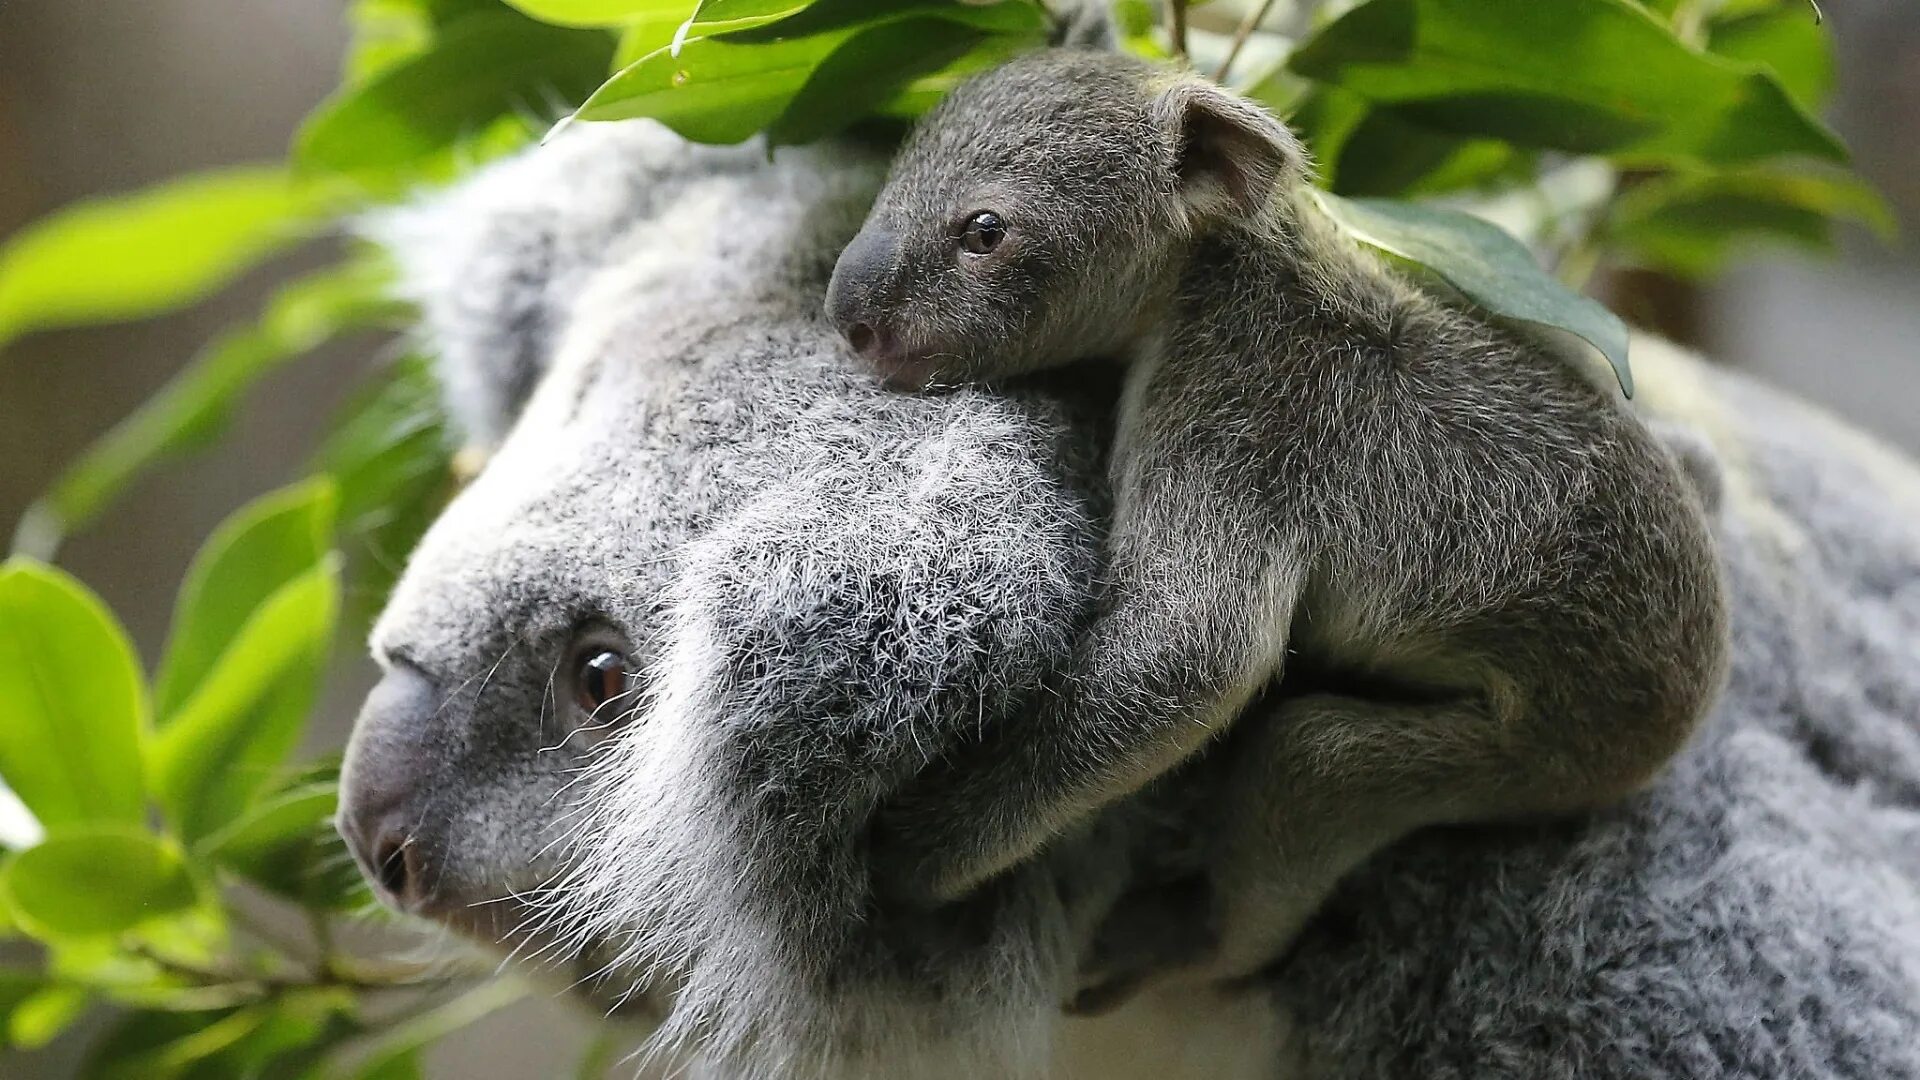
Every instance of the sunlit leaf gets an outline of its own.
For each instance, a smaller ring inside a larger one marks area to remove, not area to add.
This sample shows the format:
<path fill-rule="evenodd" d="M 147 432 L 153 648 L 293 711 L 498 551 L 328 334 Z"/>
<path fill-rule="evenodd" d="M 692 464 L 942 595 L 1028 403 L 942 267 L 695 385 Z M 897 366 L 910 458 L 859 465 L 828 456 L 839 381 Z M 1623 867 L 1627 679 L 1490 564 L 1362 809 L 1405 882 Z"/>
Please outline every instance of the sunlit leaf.
<path fill-rule="evenodd" d="M 1498 317 L 1569 332 L 1595 346 L 1611 365 L 1624 393 L 1631 398 L 1634 389 L 1627 358 L 1628 330 L 1622 321 L 1598 302 L 1569 290 L 1541 267 L 1526 247 L 1496 226 L 1466 213 L 1428 205 L 1386 200 L 1347 199 L 1319 191 L 1318 200 L 1343 228 L 1362 242 L 1430 270 L 1477 305 Z"/>
<path fill-rule="evenodd" d="M 391 189 L 421 174 L 439 154 L 466 138 L 482 134 L 501 116 L 523 115 L 536 123 L 585 98 L 604 76 L 613 50 L 613 39 L 605 33 L 549 27 L 502 8 L 462 17 L 436 34 L 430 47 L 329 98 L 304 124 L 295 143 L 295 160 L 303 169 L 348 177 L 376 191 Z"/>
<path fill-rule="evenodd" d="M 207 858 L 263 888 L 315 910 L 345 910 L 367 903 L 371 896 L 331 822 L 337 806 L 337 785 L 332 781 L 297 784 L 257 801 L 245 814 L 225 828 L 207 837 L 197 849 Z"/>
<path fill-rule="evenodd" d="M 21 926 L 38 937 L 93 936 L 119 932 L 192 906 L 198 896 L 180 852 L 163 839 L 132 829 L 102 828 L 56 832 L 39 846 L 14 855 L 0 871 L 0 896 L 12 909 Z"/>
<path fill-rule="evenodd" d="M 815 137 L 851 122 L 898 91 L 919 74 L 930 73 L 968 51 L 966 46 L 949 51 L 942 40 L 962 36 L 945 23 L 1009 34 L 1017 27 L 1035 27 L 1045 18 L 1024 0 L 977 6 L 946 0 L 889 8 L 865 22 L 848 22 L 857 12 L 824 1 L 784 21 L 724 35 L 688 38 L 679 49 L 660 47 L 621 70 L 593 93 L 576 115 L 583 120 L 657 119 L 694 142 L 737 143 L 779 122 L 787 130 L 776 133 L 776 141 L 798 141 L 796 136 Z M 822 81 L 788 122 L 784 119 L 809 82 L 844 47 L 853 49 L 835 62 L 844 79 Z M 915 31 L 890 31 L 882 28 L 912 20 Z"/>
<path fill-rule="evenodd" d="M 718 38 L 689 39 L 677 58 L 663 46 L 613 76 L 587 99 L 576 115 L 584 120 L 615 120 L 648 117 L 661 121 L 686 138 L 704 143 L 735 143 L 749 138 L 777 118 L 814 70 L 855 31 L 843 30 L 821 35 L 755 45 L 729 44 Z"/>
<path fill-rule="evenodd" d="M 190 303 L 216 290 L 256 263 L 309 235 L 313 220 L 334 203 L 316 186 L 294 182 L 281 167 L 237 167 L 185 176 L 141 192 L 81 202 L 42 218 L 15 234 L 0 249 L 0 346 L 30 330 L 147 317 Z"/>
<path fill-rule="evenodd" d="M 1767 68 L 1800 104 L 1811 111 L 1821 108 L 1834 81 L 1831 40 L 1810 9 L 1797 4 L 1718 23 L 1711 28 L 1708 48 L 1717 55 Z"/>
<path fill-rule="evenodd" d="M 4 1008 L 4 1002 L 0 1000 L 0 1014 L 6 1018 L 5 1043 L 21 1049 L 34 1049 L 45 1045 L 71 1026 L 85 1011 L 91 1000 L 84 988 L 68 985 L 45 986 L 14 1005 L 10 1011 Z M 4 998 L 5 988 L 0 986 L 0 999 Z"/>
<path fill-rule="evenodd" d="M 338 560 L 330 557 L 278 588 L 256 608 L 193 692 L 156 735 L 151 752 L 151 772 L 156 793 L 181 835 L 192 841 L 232 821 L 273 778 L 273 771 L 299 741 L 332 638 L 340 600 Z"/>
<path fill-rule="evenodd" d="M 676 24 L 692 16 L 699 0 L 504 0 L 511 6 L 536 19 L 561 26 L 576 27 L 622 27 L 636 22 L 669 19 Z"/>
<path fill-rule="evenodd" d="M 1632 187 L 1617 200 L 1605 228 L 1605 238 L 1622 258 L 1689 277 L 1703 277 L 1722 269 L 1728 259 L 1749 245 L 1772 241 L 1819 251 L 1830 249 L 1837 222 L 1850 221 L 1863 225 L 1887 241 L 1897 230 L 1891 213 L 1874 190 L 1850 176 L 1838 173 L 1755 169 L 1653 178 Z"/>
<path fill-rule="evenodd" d="M 378 260 L 357 259 L 297 280 L 276 294 L 257 323 L 216 340 L 141 407 L 90 446 L 22 517 L 13 541 L 17 552 L 48 558 L 66 535 L 90 523 L 145 470 L 162 460 L 207 443 L 225 428 L 247 391 L 281 365 L 312 350 L 341 333 L 357 329 L 396 326 L 406 308 L 387 294 L 390 270 Z"/>
<path fill-rule="evenodd" d="M 138 826 L 145 816 L 139 736 L 147 720 L 147 699 L 135 655 L 123 629 L 97 597 L 62 571 L 18 558 L 0 566 L 0 707 L 6 712 L 0 726 L 0 775 L 46 828 L 113 823 Z"/>
<path fill-rule="evenodd" d="M 732 43 L 773 41 L 862 25 L 874 29 L 891 23 L 912 20 L 937 20 L 986 32 L 1022 35 L 1032 39 L 1029 44 L 1039 46 L 1051 23 L 1045 9 L 1031 0 L 996 0 L 990 3 L 971 3 L 960 0 L 924 0 L 906 5 L 894 0 L 817 0 L 777 20 L 727 33 L 726 40 Z M 937 23 L 921 26 L 925 39 L 934 39 L 952 34 L 941 29 Z M 928 51 L 939 43 L 934 40 L 915 40 L 914 48 Z M 694 24 L 708 35 L 718 32 L 702 20 Z M 708 17 L 714 3 L 702 6 L 701 19 Z"/>
<path fill-rule="evenodd" d="M 823 61 L 766 132 L 769 144 L 802 144 L 836 132 L 893 95 L 919 75 L 938 71 L 968 53 L 980 40 L 981 32 L 947 26 L 934 20 L 917 19 L 879 24 L 862 30 L 841 45 Z"/>
<path fill-rule="evenodd" d="M 308 482 L 261 497 L 225 519 L 205 541 L 181 583 L 167 648 L 154 683 L 154 712 L 163 728 L 198 688 L 258 608 L 289 581 L 312 568 L 328 551 L 333 528 L 336 497 L 332 482 L 323 479 Z"/>
<path fill-rule="evenodd" d="M 1503 138 L 1522 146 L 1612 155 L 1629 162 L 1674 161 L 1731 164 L 1784 154 L 1844 160 L 1840 142 L 1790 97 L 1775 78 L 1763 71 L 1691 49 L 1645 10 L 1623 0 L 1369 0 L 1332 23 L 1292 55 L 1293 70 L 1353 92 L 1377 104 L 1390 104 L 1421 124 L 1462 135 Z"/>

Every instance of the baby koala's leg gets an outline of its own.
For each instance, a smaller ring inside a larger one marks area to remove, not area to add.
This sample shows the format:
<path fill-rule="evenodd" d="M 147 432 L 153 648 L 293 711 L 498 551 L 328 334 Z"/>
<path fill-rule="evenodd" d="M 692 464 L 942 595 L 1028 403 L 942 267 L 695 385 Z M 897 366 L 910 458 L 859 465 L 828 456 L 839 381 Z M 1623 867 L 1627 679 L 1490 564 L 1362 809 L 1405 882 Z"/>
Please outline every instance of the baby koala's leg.
<path fill-rule="evenodd" d="M 1390 843 L 1421 826 L 1557 814 L 1591 808 L 1621 796 L 1645 779 L 1647 767 L 1626 755 L 1592 755 L 1565 734 L 1569 717 L 1501 710 L 1484 696 L 1417 705 L 1326 694 L 1314 694 L 1283 702 L 1279 708 L 1236 729 L 1235 764 L 1221 797 L 1222 823 L 1212 861 L 1219 903 L 1220 946 L 1209 966 L 1214 977 L 1231 980 L 1250 975 L 1280 958 L 1345 875 Z"/>

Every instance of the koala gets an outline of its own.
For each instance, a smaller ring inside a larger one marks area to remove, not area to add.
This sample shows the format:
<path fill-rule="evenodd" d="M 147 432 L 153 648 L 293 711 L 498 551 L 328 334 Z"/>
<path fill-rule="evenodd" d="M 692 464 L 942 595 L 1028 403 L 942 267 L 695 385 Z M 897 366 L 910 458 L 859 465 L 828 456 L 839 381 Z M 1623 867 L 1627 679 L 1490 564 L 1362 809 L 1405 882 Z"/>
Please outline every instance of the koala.
<path fill-rule="evenodd" d="M 826 306 L 852 348 L 892 386 L 912 390 L 1000 381 L 1078 358 L 1109 356 L 1129 365 L 1109 472 L 1115 501 L 1100 610 L 1032 714 L 995 728 L 918 780 L 886 810 L 874 857 L 892 895 L 934 906 L 968 897 L 1078 823 L 1203 751 L 1283 672 L 1313 672 L 1224 747 L 1207 863 L 1218 931 L 1202 965 L 1214 978 L 1241 979 L 1274 962 L 1342 877 L 1382 847 L 1421 826 L 1566 814 L 1606 805 L 1642 788 L 1684 744 L 1717 696 L 1726 662 L 1727 607 L 1704 509 L 1677 461 L 1613 395 L 1558 357 L 1406 281 L 1340 234 L 1311 201 L 1306 155 L 1288 130 L 1259 107 L 1208 81 L 1116 54 L 1061 49 L 1020 58 L 958 87 L 909 137 L 866 222 L 836 263 Z"/>
<path fill-rule="evenodd" d="M 989 393 L 886 394 L 853 368 L 818 310 L 828 271 L 878 186 L 886 163 L 872 147 L 703 149 L 642 122 L 583 126 L 379 220 L 445 377 L 497 405 L 498 451 L 410 560 L 374 641 L 396 676 L 367 702 L 350 747 L 340 823 L 386 901 L 513 953 L 518 971 L 557 974 L 581 999 L 652 1026 L 677 1075 L 705 1078 L 1449 1076 L 1594 1078 L 1911 1077 L 1920 1018 L 1920 727 L 1920 469 L 1828 416 L 1650 337 L 1635 339 L 1636 408 L 1686 439 L 1683 461 L 1715 465 L 1722 510 L 1714 525 L 1735 614 L 1732 675 L 1713 717 L 1644 794 L 1576 819 L 1417 832 L 1356 870 L 1279 965 L 1241 992 L 1151 983 L 1108 1017 L 1061 1016 L 1087 958 L 1127 930 L 1178 946 L 1184 905 L 1237 753 L 1293 695 L 1332 681 L 1298 653 L 1277 687 L 1193 761 L 1067 831 L 969 901 L 918 914 L 873 893 L 871 837 L 855 811 L 896 801 L 924 757 L 942 760 L 1023 717 L 1092 614 L 1117 366 L 1078 366 Z M 673 729 L 701 784 L 663 783 L 654 727 Z M 917 748 L 852 762 L 844 735 L 861 730 Z M 657 686 L 704 686 L 702 714 L 676 719 Z M 640 674 L 615 693 L 611 650 Z M 649 835 L 691 852 L 669 869 Z"/>
<path fill-rule="evenodd" d="M 780 152 L 690 147 L 658 128 L 581 128 L 423 208 L 400 210 L 368 226 L 392 248 L 446 366 L 485 364 L 449 381 L 448 400 L 466 431 L 501 431 L 496 451 L 420 543 L 370 637 L 383 676 L 358 717 L 343 770 L 339 831 L 385 902 L 549 964 L 598 1004 L 656 1025 L 655 1057 L 697 1063 L 702 1075 L 753 1078 L 1032 1076 L 1043 1067 L 1081 956 L 1149 832 L 1172 813 L 1121 807 L 965 904 L 934 914 L 887 906 L 873 896 L 866 847 L 877 808 L 954 747 L 1025 712 L 1088 616 L 1104 503 L 1096 486 L 1107 406 L 1044 392 L 915 398 L 886 392 L 854 367 L 820 304 L 835 256 L 856 230 L 884 172 L 884 156 L 858 143 Z M 589 256 L 583 237 L 591 226 L 607 230 Z"/>

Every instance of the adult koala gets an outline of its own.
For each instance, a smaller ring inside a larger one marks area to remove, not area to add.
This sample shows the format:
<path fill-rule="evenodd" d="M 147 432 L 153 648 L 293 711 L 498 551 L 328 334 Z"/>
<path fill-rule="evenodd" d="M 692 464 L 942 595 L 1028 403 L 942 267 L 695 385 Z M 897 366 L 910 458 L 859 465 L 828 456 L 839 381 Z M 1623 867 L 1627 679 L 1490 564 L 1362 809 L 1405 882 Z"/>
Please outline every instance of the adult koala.
<path fill-rule="evenodd" d="M 862 861 L 872 812 L 928 763 L 988 725 L 1013 722 L 1084 619 L 1099 539 L 1106 388 L 1055 384 L 1006 395 L 890 396 L 852 370 L 818 311 L 827 271 L 879 178 L 876 156 L 851 145 L 780 153 L 692 148 L 645 124 L 579 130 L 382 224 L 444 361 L 453 404 L 470 431 L 499 450 L 418 549 L 372 641 L 387 674 L 359 721 L 344 777 L 342 831 L 393 903 L 530 954 L 556 957 L 660 1022 L 660 1044 L 713 1075 L 748 1077 L 1126 1076 L 1086 1055 L 1087 1032 L 1156 1030 L 1132 1063 L 1140 1076 L 1920 1077 L 1920 614 L 1920 478 L 1908 463 L 1793 402 L 1644 340 L 1635 353 L 1644 406 L 1703 433 L 1723 463 L 1721 539 L 1734 598 L 1734 666 L 1725 700 L 1693 747 L 1641 798 L 1579 823 L 1427 832 L 1402 843 L 1354 875 L 1286 962 L 1236 996 L 1174 992 L 1134 1003 L 1122 1029 L 1059 1020 L 1079 960 L 1122 889 L 1182 871 L 1182 802 L 1208 797 L 1206 759 L 1105 812 L 960 906 L 917 917 L 874 902 Z M 1203 1035 L 1240 1060 L 1180 1058 Z"/>

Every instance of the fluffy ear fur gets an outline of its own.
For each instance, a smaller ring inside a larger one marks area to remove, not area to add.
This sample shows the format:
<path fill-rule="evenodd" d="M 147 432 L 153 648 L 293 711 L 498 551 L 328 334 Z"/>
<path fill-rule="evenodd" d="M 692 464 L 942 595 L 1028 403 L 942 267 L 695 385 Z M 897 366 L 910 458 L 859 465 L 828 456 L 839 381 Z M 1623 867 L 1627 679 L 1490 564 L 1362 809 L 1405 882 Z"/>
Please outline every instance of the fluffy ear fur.
<path fill-rule="evenodd" d="M 1282 183 L 1305 175 L 1305 150 L 1287 127 L 1261 107 L 1213 83 L 1197 79 L 1185 79 L 1161 93 L 1154 103 L 1154 119 L 1169 135 L 1174 151 L 1180 198 L 1202 219 L 1247 219 L 1259 214 Z"/>

